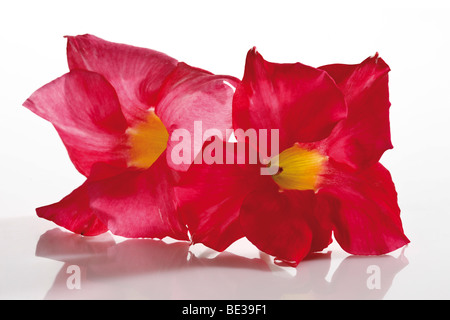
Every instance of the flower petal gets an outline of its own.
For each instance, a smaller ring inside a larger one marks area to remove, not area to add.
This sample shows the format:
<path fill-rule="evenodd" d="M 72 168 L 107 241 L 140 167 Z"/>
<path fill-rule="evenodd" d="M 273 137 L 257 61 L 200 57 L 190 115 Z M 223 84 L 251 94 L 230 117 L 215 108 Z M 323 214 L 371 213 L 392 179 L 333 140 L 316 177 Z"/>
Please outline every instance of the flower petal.
<path fill-rule="evenodd" d="M 239 223 L 239 210 L 244 197 L 260 183 L 259 167 L 255 165 L 238 165 L 236 160 L 235 164 L 208 164 L 204 163 L 198 164 L 192 164 L 188 171 L 182 174 L 176 189 L 180 213 L 183 220 L 187 225 L 191 234 L 191 238 L 194 243 L 201 243 L 217 251 L 222 251 L 235 241 L 244 236 Z M 237 144 L 223 143 L 225 151 L 234 150 Z M 232 154 L 234 160 L 237 153 Z"/>
<path fill-rule="evenodd" d="M 355 170 L 348 166 L 330 160 L 327 172 L 323 174 L 321 186 L 318 192 L 319 196 L 327 196 L 339 200 L 330 202 L 331 211 L 330 215 L 336 239 L 343 249 L 351 254 L 370 255 L 376 255 L 388 253 L 405 245 L 410 242 L 404 233 L 400 216 L 400 210 L 397 203 L 397 194 L 389 172 L 379 163 L 364 170 Z"/>
<path fill-rule="evenodd" d="M 233 101 L 233 127 L 246 130 L 250 128 L 256 129 L 278 129 L 280 137 L 280 150 L 290 147 L 296 142 L 309 142 L 319 140 L 328 136 L 338 121 L 346 117 L 346 106 L 342 94 L 330 76 L 324 71 L 298 63 L 292 64 L 278 64 L 265 61 L 255 48 L 248 52 L 243 80 L 237 88 Z"/>
<path fill-rule="evenodd" d="M 336 126 L 329 138 L 321 142 L 321 147 L 330 156 L 337 161 L 348 164 L 353 167 L 370 166 L 378 162 L 384 152 L 392 147 L 390 132 L 389 111 L 390 106 L 388 84 L 388 77 L 389 67 L 378 55 L 368 58 L 360 64 L 352 65 L 337 64 L 320 67 L 332 76 L 344 94 L 348 107 L 348 117 Z"/>
<path fill-rule="evenodd" d="M 72 161 L 77 169 L 85 176 L 89 176 L 93 165 L 100 162 L 107 163 L 117 167 L 126 167 L 127 156 L 125 132 L 127 125 L 119 104 L 116 93 L 109 83 L 100 75 L 92 72 L 77 70 L 66 74 L 37 90 L 23 105 L 30 110 L 53 124 L 65 145 Z"/>
<path fill-rule="evenodd" d="M 225 141 L 227 135 L 226 130 L 232 128 L 232 99 L 234 92 L 233 87 L 236 87 L 239 80 L 230 76 L 214 75 L 204 70 L 192 67 L 184 63 L 179 63 L 176 69 L 171 74 L 166 81 L 159 95 L 157 105 L 155 111 L 162 121 L 168 130 L 170 135 L 177 129 L 183 129 L 188 131 L 191 139 L 190 143 L 191 157 L 192 161 L 200 151 L 205 140 L 204 134 L 209 129 L 215 129 L 219 131 Z M 178 170 L 186 171 L 191 163 L 186 163 L 176 164 L 169 155 L 168 160 L 171 167 Z M 179 142 L 169 139 L 167 149 L 170 156 L 173 149 Z M 197 130 L 194 122 L 197 122 Z"/>
<path fill-rule="evenodd" d="M 315 203 L 314 192 L 310 191 L 304 191 L 292 190 L 280 192 L 276 189 L 259 189 L 253 192 L 246 197 L 242 205 L 240 213 L 240 220 L 242 228 L 247 238 L 251 242 L 262 251 L 270 255 L 275 256 L 276 259 L 295 266 L 311 251 L 311 247 L 313 236 L 313 231 L 308 222 L 309 216 L 313 215 Z"/>
<path fill-rule="evenodd" d="M 52 221 L 58 225 L 67 229 L 75 233 L 87 236 L 94 236 L 108 231 L 108 229 L 95 214 L 94 210 L 89 205 L 89 195 L 87 189 L 87 184 L 85 183 L 75 190 L 70 194 L 57 203 L 42 207 L 36 209 L 37 215 L 42 218 Z"/>
<path fill-rule="evenodd" d="M 81 69 L 92 71 L 102 74 L 112 85 L 116 91 L 125 116 L 130 126 L 134 126 L 137 122 L 145 120 L 146 112 L 149 107 L 155 106 L 155 100 L 162 83 L 169 74 L 178 65 L 176 60 L 160 52 L 148 49 L 110 42 L 88 34 L 72 37 L 68 36 L 67 52 L 68 62 L 70 70 Z"/>
<path fill-rule="evenodd" d="M 148 238 L 163 238 L 167 236 L 181 240 L 188 240 L 186 228 L 180 221 L 176 209 L 176 200 L 173 187 L 175 180 L 173 173 L 167 166 L 164 152 L 148 170 L 130 170 L 110 178 L 96 181 L 89 184 L 90 206 L 96 210 L 96 214 L 108 227 L 112 233 L 121 236 L 133 238 L 143 237 Z"/>

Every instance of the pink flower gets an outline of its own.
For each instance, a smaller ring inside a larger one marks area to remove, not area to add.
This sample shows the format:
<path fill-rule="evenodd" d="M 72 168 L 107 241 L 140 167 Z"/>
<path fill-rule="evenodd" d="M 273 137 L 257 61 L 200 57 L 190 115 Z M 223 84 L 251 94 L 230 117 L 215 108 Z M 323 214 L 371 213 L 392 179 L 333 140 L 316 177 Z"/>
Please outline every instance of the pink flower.
<path fill-rule="evenodd" d="M 108 231 L 126 237 L 171 238 L 201 243 L 221 252 L 238 239 L 246 237 L 261 250 L 286 263 L 296 265 L 307 255 L 327 248 L 334 237 L 344 250 L 352 254 L 377 255 L 390 252 L 410 242 L 403 231 L 396 191 L 389 172 L 379 161 L 384 152 L 391 147 L 389 117 L 388 65 L 377 55 L 355 65 L 336 64 L 315 68 L 298 63 L 282 64 L 268 62 L 254 49 L 249 51 L 242 81 L 230 76 L 221 76 L 187 65 L 157 51 L 108 42 L 90 35 L 68 37 L 67 55 L 70 71 L 36 91 L 23 105 L 53 124 L 67 149 L 70 158 L 78 171 L 88 179 L 60 202 L 36 209 L 38 215 L 74 232 L 85 235 L 96 235 Z M 267 144 L 251 139 L 251 131 L 267 134 Z M 200 139 L 180 146 L 179 136 L 192 138 L 200 134 Z M 237 144 L 229 141 L 231 128 L 237 133 Z M 210 128 L 220 139 L 207 139 Z M 211 152 L 207 162 L 201 161 L 206 151 Z M 261 173 L 266 169 L 274 169 L 268 176 Z M 258 162 L 248 161 L 256 153 Z"/>
<path fill-rule="evenodd" d="M 247 55 L 244 77 L 237 87 L 233 100 L 233 124 L 235 129 L 279 129 L 279 154 L 272 154 L 270 160 L 277 163 L 280 169 L 273 175 L 261 175 L 259 170 L 267 164 L 193 164 L 183 176 L 176 190 L 180 203 L 180 213 L 191 233 L 193 242 L 199 242 L 218 251 L 224 250 L 237 239 L 245 236 L 262 251 L 274 256 L 277 260 L 296 265 L 308 254 L 325 249 L 332 242 L 332 232 L 343 249 L 352 254 L 375 255 L 391 252 L 409 242 L 403 231 L 396 191 L 389 172 L 378 162 L 384 151 L 392 147 L 389 126 L 388 66 L 377 54 L 356 65 L 332 65 L 314 68 L 301 64 L 279 64 L 266 61 L 254 48 Z M 234 151 L 240 142 L 235 144 L 224 142 L 225 157 L 237 157 Z M 261 152 L 260 145 L 247 144 Z"/>
<path fill-rule="evenodd" d="M 96 235 L 110 230 L 114 234 L 130 237 L 149 237 L 161 238 L 168 236 L 183 240 L 188 239 L 186 226 L 180 222 L 177 211 L 174 186 L 178 178 L 178 171 L 188 170 L 189 164 L 176 165 L 167 155 L 174 143 L 170 138 L 173 131 L 180 127 L 192 132 L 194 120 L 202 120 L 204 130 L 213 127 L 224 131 L 231 126 L 231 104 L 233 91 L 228 84 L 235 86 L 240 82 L 232 77 L 214 75 L 207 71 L 192 67 L 157 51 L 109 42 L 90 35 L 68 37 L 67 53 L 70 72 L 38 89 L 23 105 L 53 124 L 68 151 L 69 157 L 79 172 L 88 178 L 86 182 L 58 203 L 36 209 L 38 216 L 49 220 L 76 233 L 87 235 Z"/>

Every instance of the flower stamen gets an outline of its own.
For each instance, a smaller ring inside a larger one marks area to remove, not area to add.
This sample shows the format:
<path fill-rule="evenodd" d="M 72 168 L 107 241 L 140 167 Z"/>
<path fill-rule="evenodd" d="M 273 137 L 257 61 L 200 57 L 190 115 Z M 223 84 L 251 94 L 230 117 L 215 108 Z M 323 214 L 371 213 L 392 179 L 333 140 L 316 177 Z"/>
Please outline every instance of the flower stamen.
<path fill-rule="evenodd" d="M 147 121 L 142 122 L 127 130 L 128 140 L 130 148 L 130 156 L 127 165 L 145 169 L 150 167 L 166 149 L 169 135 L 167 129 L 159 118 L 151 108 L 147 117 Z"/>
<path fill-rule="evenodd" d="M 280 167 L 279 168 L 278 172 L 272 176 L 274 180 L 282 190 L 316 190 L 319 175 L 322 170 L 327 157 L 322 155 L 316 150 L 308 150 L 296 145 L 285 150 L 271 160 Z"/>

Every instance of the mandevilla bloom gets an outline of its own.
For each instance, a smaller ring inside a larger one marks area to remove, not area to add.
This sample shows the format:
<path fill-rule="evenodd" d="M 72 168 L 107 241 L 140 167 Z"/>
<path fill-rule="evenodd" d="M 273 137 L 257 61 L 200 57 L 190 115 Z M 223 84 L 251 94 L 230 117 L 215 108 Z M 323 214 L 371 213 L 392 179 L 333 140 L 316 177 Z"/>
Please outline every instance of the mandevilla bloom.
<path fill-rule="evenodd" d="M 76 233 L 92 236 L 107 232 L 126 237 L 171 238 L 202 244 L 221 252 L 243 236 L 261 250 L 281 262 L 296 266 L 307 255 L 327 248 L 334 238 L 347 253 L 362 255 L 379 255 L 398 249 L 409 242 L 403 231 L 396 191 L 389 172 L 379 161 L 384 152 L 391 147 L 389 116 L 388 66 L 377 54 L 356 65 L 336 64 L 315 68 L 298 63 L 284 64 L 267 62 L 254 48 L 248 52 L 242 81 L 230 76 L 214 75 L 207 71 L 187 65 L 157 51 L 109 42 L 90 35 L 68 37 L 67 52 L 69 72 L 39 89 L 23 105 L 54 125 L 76 169 L 86 177 L 86 181 L 60 202 L 36 209 L 38 215 Z"/>
<path fill-rule="evenodd" d="M 315 68 L 300 64 L 279 64 L 266 61 L 255 49 L 251 49 L 247 56 L 244 76 L 233 97 L 233 127 L 242 130 L 277 129 L 279 136 L 279 153 L 271 155 L 270 162 L 277 164 L 278 170 L 272 175 L 260 175 L 260 169 L 268 163 L 249 164 L 237 161 L 233 164 L 193 164 L 183 176 L 176 189 L 182 218 L 189 228 L 193 242 L 198 242 L 219 251 L 225 250 L 230 244 L 242 237 L 246 237 L 262 251 L 275 257 L 276 261 L 296 265 L 308 254 L 325 249 L 332 242 L 332 234 L 343 249 L 351 254 L 368 255 L 385 254 L 401 247 L 409 242 L 403 231 L 396 191 L 389 172 L 378 162 L 384 151 L 391 148 L 389 121 L 388 66 L 377 54 L 356 65 L 331 65 Z M 248 150 L 253 148 L 260 152 L 260 145 L 247 137 L 237 143 L 223 142 L 224 157 L 243 157 L 233 151 L 239 143 L 247 144 Z"/>
<path fill-rule="evenodd" d="M 174 187 L 178 178 L 177 171 L 185 171 L 190 164 L 174 164 L 168 155 L 174 143 L 170 138 L 173 131 L 179 127 L 192 132 L 194 120 L 201 120 L 204 130 L 213 127 L 220 130 L 231 128 L 231 103 L 234 89 L 239 80 L 228 76 L 218 76 L 178 61 L 162 53 L 147 49 L 109 42 L 90 35 L 68 37 L 67 54 L 70 72 L 40 88 L 23 105 L 53 124 L 61 138 L 73 163 L 80 173 L 87 177 L 86 182 L 58 203 L 36 209 L 38 215 L 74 232 L 85 235 L 95 235 L 108 231 L 121 236 L 161 238 L 167 236 L 182 240 L 188 240 L 187 228 L 178 217 Z"/>

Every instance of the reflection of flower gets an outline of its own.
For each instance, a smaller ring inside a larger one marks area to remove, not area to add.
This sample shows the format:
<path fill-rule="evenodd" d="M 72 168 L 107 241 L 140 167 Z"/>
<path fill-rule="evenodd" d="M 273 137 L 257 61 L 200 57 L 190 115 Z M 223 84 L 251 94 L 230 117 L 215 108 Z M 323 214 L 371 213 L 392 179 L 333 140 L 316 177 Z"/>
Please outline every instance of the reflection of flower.
<path fill-rule="evenodd" d="M 58 203 L 37 209 L 38 216 L 51 220 L 74 232 L 86 235 L 96 235 L 110 230 L 115 234 L 132 237 L 169 237 L 188 240 L 186 226 L 180 222 L 176 212 L 173 186 L 177 178 L 172 169 L 184 171 L 188 167 L 175 165 L 166 154 L 172 147 L 170 137 L 173 130 L 180 127 L 193 132 L 193 120 L 202 120 L 204 130 L 213 127 L 224 131 L 231 127 L 231 99 L 234 91 L 225 83 L 236 85 L 239 80 L 226 76 L 217 76 L 203 70 L 191 67 L 157 51 L 108 42 L 90 35 L 68 37 L 67 53 L 70 72 L 37 90 L 23 105 L 54 125 L 67 149 L 70 158 L 77 169 L 89 179 L 84 184 Z"/>
<path fill-rule="evenodd" d="M 248 53 L 244 76 L 233 97 L 233 123 L 235 128 L 250 129 L 279 129 L 280 153 L 271 157 L 279 166 L 279 171 L 272 176 L 260 176 L 259 165 L 192 165 L 177 189 L 180 199 L 182 216 L 191 232 L 194 242 L 201 242 L 214 249 L 221 251 L 237 239 L 245 236 L 261 250 L 284 262 L 296 265 L 309 253 L 322 250 L 330 244 L 332 232 L 343 249 L 352 254 L 372 255 L 388 253 L 410 242 L 403 232 L 394 184 L 389 173 L 378 161 L 385 150 L 391 148 L 389 126 L 388 67 L 378 55 L 367 59 L 358 65 L 331 65 L 316 69 L 300 64 L 279 64 L 267 62 L 254 48 Z M 211 190 L 212 183 L 218 186 Z M 223 150 L 232 150 L 232 146 Z"/>
<path fill-rule="evenodd" d="M 356 257 L 350 256 L 344 259 L 333 273 L 329 282 L 326 278 L 330 270 L 331 252 L 313 254 L 304 261 L 295 276 L 280 275 L 278 271 L 271 272 L 272 264 L 268 259 L 252 259 L 226 252 L 221 253 L 213 259 L 201 258 L 189 255 L 189 244 L 182 242 L 169 243 L 150 239 L 130 239 L 117 243 L 108 233 L 98 238 L 84 237 L 55 229 L 42 234 L 36 246 L 36 256 L 65 262 L 46 296 L 47 299 L 215 299 L 382 299 L 390 288 L 394 278 L 408 263 L 402 252 L 398 258 L 388 255 L 380 257 Z M 76 265 L 81 269 L 81 290 L 70 290 L 67 286 L 67 267 Z M 367 282 L 370 275 L 367 271 L 370 265 L 377 265 L 381 269 L 380 287 L 376 289 L 368 288 Z"/>

